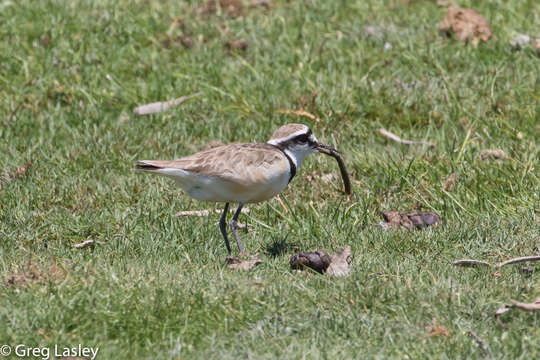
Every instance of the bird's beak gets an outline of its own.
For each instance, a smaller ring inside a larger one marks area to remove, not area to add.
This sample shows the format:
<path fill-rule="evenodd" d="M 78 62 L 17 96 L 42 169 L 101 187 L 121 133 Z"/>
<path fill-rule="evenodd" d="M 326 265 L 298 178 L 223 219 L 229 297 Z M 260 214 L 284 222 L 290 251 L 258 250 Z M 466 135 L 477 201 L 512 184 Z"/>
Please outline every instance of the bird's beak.
<path fill-rule="evenodd" d="M 328 145 L 324 144 L 318 142 L 316 145 L 316 150 L 327 155 L 331 155 L 332 153 L 336 154 L 340 154 L 338 150 Z"/>

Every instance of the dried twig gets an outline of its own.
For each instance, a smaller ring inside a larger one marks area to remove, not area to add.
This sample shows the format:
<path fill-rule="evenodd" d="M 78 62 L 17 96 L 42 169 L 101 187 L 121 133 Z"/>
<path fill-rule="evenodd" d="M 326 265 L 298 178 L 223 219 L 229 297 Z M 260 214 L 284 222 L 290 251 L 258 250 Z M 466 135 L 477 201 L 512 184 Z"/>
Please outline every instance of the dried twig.
<path fill-rule="evenodd" d="M 277 201 L 279 202 L 283 209 L 284 209 L 285 213 L 289 213 L 289 210 L 284 203 L 280 195 L 279 195 L 277 196 L 276 197 Z"/>
<path fill-rule="evenodd" d="M 173 100 L 165 102 L 156 102 L 139 106 L 134 109 L 134 113 L 138 115 L 144 115 L 156 113 L 164 111 L 168 109 L 173 106 L 179 105 L 187 100 L 197 96 L 201 95 L 201 93 L 197 93 L 192 95 L 187 96 L 183 96 Z"/>
<path fill-rule="evenodd" d="M 421 141 L 415 141 L 407 140 L 403 139 L 396 135 L 382 128 L 378 130 L 378 133 L 396 142 L 408 145 L 425 145 L 431 147 L 435 147 L 435 144 L 433 143 Z"/>
<path fill-rule="evenodd" d="M 487 354 L 489 353 L 489 349 L 485 341 L 479 337 L 472 331 L 468 331 L 468 335 L 472 337 L 477 343 L 485 354 Z"/>
<path fill-rule="evenodd" d="M 301 116 L 306 117 L 317 122 L 321 121 L 320 120 L 319 118 L 312 114 L 306 111 L 302 110 L 295 110 L 283 109 L 280 109 L 276 110 L 276 113 L 285 114 L 289 114 Z"/>
<path fill-rule="evenodd" d="M 219 209 L 212 210 L 207 209 L 203 210 L 192 210 L 180 211 L 174 215 L 177 217 L 186 216 L 206 216 L 210 214 L 212 212 L 216 213 L 220 213 L 223 211 Z M 243 208 L 242 211 L 243 213 L 247 213 L 251 210 L 248 208 Z"/>
<path fill-rule="evenodd" d="M 530 261 L 538 261 L 540 260 L 540 256 L 528 256 L 524 257 L 515 258 L 502 262 L 501 262 L 495 265 L 497 267 L 501 267 L 505 265 L 513 264 L 518 263 Z"/>
<path fill-rule="evenodd" d="M 74 244 L 73 247 L 77 249 L 82 249 L 88 247 L 93 247 L 94 245 L 94 241 L 92 240 L 87 240 L 77 244 Z"/>
<path fill-rule="evenodd" d="M 188 210 L 186 211 L 180 211 L 174 215 L 177 217 L 184 216 L 206 216 L 210 214 L 210 210 Z M 214 212 L 217 212 L 215 209 Z"/>
<path fill-rule="evenodd" d="M 525 256 L 527 257 L 522 257 L 510 259 L 500 263 L 493 265 L 485 261 L 478 260 L 472 259 L 464 259 L 458 260 L 453 262 L 452 265 L 457 266 L 471 267 L 473 266 L 480 265 L 493 266 L 499 268 L 506 265 L 524 262 L 533 261 L 540 261 L 540 256 Z"/>
<path fill-rule="evenodd" d="M 511 300 L 513 306 L 519 309 L 527 311 L 536 311 L 540 310 L 540 297 L 538 297 L 531 303 L 524 303 L 513 300 Z"/>

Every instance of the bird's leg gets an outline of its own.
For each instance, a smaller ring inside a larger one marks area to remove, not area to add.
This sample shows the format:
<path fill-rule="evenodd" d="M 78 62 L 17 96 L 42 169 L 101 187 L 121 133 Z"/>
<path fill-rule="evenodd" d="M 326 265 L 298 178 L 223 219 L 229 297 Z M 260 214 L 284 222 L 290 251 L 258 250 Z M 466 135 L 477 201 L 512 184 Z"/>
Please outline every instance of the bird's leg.
<path fill-rule="evenodd" d="M 229 242 L 226 231 L 226 216 L 228 212 L 229 206 L 229 205 L 228 201 L 225 205 L 224 210 L 220 219 L 219 226 L 222 234 L 225 241 L 226 247 L 229 254 L 230 255 L 231 254 L 231 250 Z"/>
<path fill-rule="evenodd" d="M 236 241 L 237 245 L 239 249 L 240 253 L 244 253 L 244 249 L 240 240 L 238 236 L 236 227 L 237 221 L 238 218 L 241 212 L 244 203 L 239 203 L 239 205 L 230 223 L 230 226 Z"/>

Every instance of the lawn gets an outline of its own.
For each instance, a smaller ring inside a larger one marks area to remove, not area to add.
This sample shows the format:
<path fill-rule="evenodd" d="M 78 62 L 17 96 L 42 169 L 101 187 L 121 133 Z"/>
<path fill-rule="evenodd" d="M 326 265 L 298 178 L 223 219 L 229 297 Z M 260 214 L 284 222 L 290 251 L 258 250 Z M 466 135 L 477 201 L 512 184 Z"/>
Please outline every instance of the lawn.
<path fill-rule="evenodd" d="M 476 8 L 490 23 L 494 36 L 486 44 L 466 45 L 437 33 L 446 9 L 431 1 L 396 0 L 376 1 L 271 0 L 267 6 L 246 1 L 212 9 L 200 1 L 119 0 L 61 1 L 0 0 L 0 322 L 0 342 L 14 349 L 19 343 L 31 347 L 99 347 L 98 359 L 150 359 L 485 358 L 540 358 L 540 313 L 513 311 L 502 316 L 506 329 L 495 321 L 494 312 L 512 299 L 529 303 L 540 295 L 540 265 L 521 263 L 496 269 L 452 267 L 453 260 L 471 258 L 496 263 L 513 257 L 540 255 L 540 51 L 529 45 L 517 50 L 509 44 L 518 33 L 540 38 L 539 1 L 459 1 L 460 6 Z M 253 205 L 240 218 L 249 230 L 239 232 L 249 254 L 258 253 L 263 263 L 250 271 L 232 271 L 224 264 L 227 253 L 217 224 L 221 215 L 175 217 L 179 210 L 221 209 L 223 205 L 190 200 L 171 180 L 132 172 L 135 159 L 176 159 L 221 142 L 265 142 L 282 123 L 305 122 L 321 141 L 341 149 L 353 181 L 353 196 L 344 196 L 336 162 L 325 156 L 311 155 L 279 199 Z M 351 276 L 340 278 L 289 270 L 289 256 L 307 250 L 335 251 L 346 244 L 352 248 Z M 440 226 L 418 231 L 380 229 L 382 211 L 436 211 L 442 218 Z M 164 112 L 140 117 L 132 111 L 138 105 L 197 95 Z M 378 134 L 381 127 L 404 138 L 435 143 L 435 147 L 398 144 Z M 502 149 L 508 158 L 481 160 L 482 150 Z M 73 245 L 92 239 L 95 246 L 77 250 Z M 451 174 L 458 174 L 454 187 L 444 183 Z M 302 109 L 314 118 L 285 112 Z M 485 343 L 485 351 L 470 334 L 470 330 Z"/>

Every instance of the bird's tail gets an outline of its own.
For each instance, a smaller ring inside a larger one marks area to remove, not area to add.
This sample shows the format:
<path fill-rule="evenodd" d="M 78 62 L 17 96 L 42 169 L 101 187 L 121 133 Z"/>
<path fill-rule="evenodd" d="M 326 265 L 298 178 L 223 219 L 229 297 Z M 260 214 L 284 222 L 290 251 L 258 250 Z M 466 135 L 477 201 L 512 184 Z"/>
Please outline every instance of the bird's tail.
<path fill-rule="evenodd" d="M 161 169 L 161 166 L 158 166 L 154 164 L 152 164 L 152 161 L 142 160 L 140 160 L 135 163 L 135 170 L 149 171 L 153 171 Z"/>
<path fill-rule="evenodd" d="M 163 168 L 163 167 L 158 165 L 156 161 L 144 160 L 140 160 L 136 162 L 135 166 L 135 170 L 138 170 L 150 172 L 154 172 Z"/>
<path fill-rule="evenodd" d="M 192 176 L 189 172 L 179 168 L 172 167 L 170 161 L 154 160 L 140 160 L 135 163 L 135 170 L 142 171 L 159 175 L 170 177 L 176 180 L 180 185 L 191 181 Z"/>

